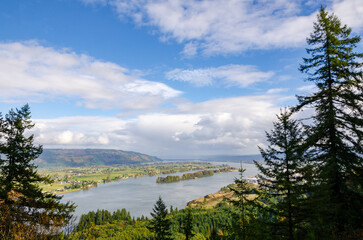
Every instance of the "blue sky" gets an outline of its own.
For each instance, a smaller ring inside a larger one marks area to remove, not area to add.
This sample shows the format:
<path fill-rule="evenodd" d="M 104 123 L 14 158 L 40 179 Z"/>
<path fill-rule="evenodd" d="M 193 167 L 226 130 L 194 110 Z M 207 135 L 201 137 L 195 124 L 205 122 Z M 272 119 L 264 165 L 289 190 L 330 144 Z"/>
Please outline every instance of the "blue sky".
<path fill-rule="evenodd" d="M 37 142 L 47 148 L 107 148 L 136 151 L 167 158 L 176 157 L 191 157 L 221 154 L 225 155 L 258 154 L 258 147 L 266 144 L 264 131 L 269 130 L 281 107 L 294 105 L 298 94 L 308 94 L 315 89 L 312 83 L 304 81 L 305 76 L 297 70 L 305 55 L 306 42 L 321 4 L 330 12 L 334 12 L 343 22 L 353 29 L 353 34 L 363 35 L 363 2 L 359 0 L 304 1 L 277 0 L 273 1 L 199 0 L 6 0 L 0 2 L 0 112 L 6 113 L 9 109 L 29 103 L 36 126 L 33 130 Z M 361 42 L 357 49 L 362 52 L 363 46 Z"/>

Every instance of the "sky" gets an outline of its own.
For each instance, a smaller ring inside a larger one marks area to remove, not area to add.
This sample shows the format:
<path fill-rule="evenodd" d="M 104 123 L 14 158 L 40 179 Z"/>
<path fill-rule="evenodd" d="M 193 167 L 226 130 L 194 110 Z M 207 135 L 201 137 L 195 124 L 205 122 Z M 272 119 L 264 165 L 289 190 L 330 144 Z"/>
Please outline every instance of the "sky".
<path fill-rule="evenodd" d="M 0 5 L 0 112 L 5 114 L 12 108 L 19 108 L 28 102 L 35 126 L 32 130 L 37 144 L 41 144 L 46 148 L 87 148 L 116 149 L 140 152 L 164 158 L 186 158 L 216 155 L 238 155 L 259 154 L 258 146 L 266 147 L 265 131 L 270 131 L 280 109 L 297 104 L 296 95 L 306 95 L 315 90 L 314 86 L 298 69 L 303 57 L 308 57 L 306 39 L 312 31 L 314 22 L 321 5 L 325 6 L 328 12 L 334 12 L 352 31 L 353 35 L 363 35 L 363 0 L 332 0 L 322 1 L 304 0 L 78 0 L 1 0 Z M 356 50 L 362 52 L 363 46 L 361 41 Z"/>

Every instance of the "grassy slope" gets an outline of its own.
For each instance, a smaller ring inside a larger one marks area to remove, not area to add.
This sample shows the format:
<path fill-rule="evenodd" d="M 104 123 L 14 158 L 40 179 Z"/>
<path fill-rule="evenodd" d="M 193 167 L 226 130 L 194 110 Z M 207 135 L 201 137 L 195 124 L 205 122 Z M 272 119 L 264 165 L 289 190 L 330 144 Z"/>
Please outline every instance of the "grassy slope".
<path fill-rule="evenodd" d="M 198 208 L 209 209 L 213 208 L 218 204 L 222 202 L 226 202 L 226 199 L 234 199 L 233 194 L 233 193 L 228 187 L 224 187 L 219 191 L 215 193 L 209 194 L 203 197 L 188 202 L 187 207 Z M 257 196 L 254 194 L 249 194 L 248 199 L 252 200 Z M 250 184 L 253 185 L 255 184 Z"/>

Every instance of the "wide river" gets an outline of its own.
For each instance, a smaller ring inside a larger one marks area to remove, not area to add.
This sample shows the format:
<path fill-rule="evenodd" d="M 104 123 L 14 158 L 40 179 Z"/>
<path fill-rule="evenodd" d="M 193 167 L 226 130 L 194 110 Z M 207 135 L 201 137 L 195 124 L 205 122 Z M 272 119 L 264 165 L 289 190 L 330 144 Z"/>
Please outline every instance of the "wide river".
<path fill-rule="evenodd" d="M 118 209 L 126 208 L 133 216 L 137 217 L 142 215 L 150 217 L 150 212 L 160 195 L 168 207 L 171 205 L 180 209 L 185 207 L 188 202 L 206 195 L 216 192 L 225 186 L 234 182 L 235 178 L 239 177 L 239 172 L 230 172 L 228 173 L 217 173 L 209 177 L 188 180 L 171 183 L 157 184 L 156 180 L 158 176 L 165 176 L 170 174 L 121 180 L 104 184 L 100 184 L 96 187 L 86 190 L 63 194 L 62 202 L 73 201 L 77 206 L 75 216 L 79 216 L 90 211 L 100 209 L 106 209 L 112 212 Z M 244 177 L 255 176 L 258 171 L 255 165 L 243 163 L 245 170 Z M 213 162 L 213 164 L 227 164 L 234 167 L 239 168 L 241 164 L 233 162 Z M 182 175 L 183 173 L 172 174 L 175 175 Z"/>

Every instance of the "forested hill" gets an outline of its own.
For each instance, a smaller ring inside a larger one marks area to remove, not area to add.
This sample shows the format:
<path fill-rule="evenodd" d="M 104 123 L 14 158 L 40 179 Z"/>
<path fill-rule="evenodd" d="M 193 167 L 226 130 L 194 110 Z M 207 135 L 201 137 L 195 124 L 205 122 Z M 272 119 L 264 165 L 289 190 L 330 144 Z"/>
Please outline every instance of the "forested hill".
<path fill-rule="evenodd" d="M 118 150 L 98 149 L 44 149 L 42 154 L 40 156 L 34 163 L 40 167 L 84 167 L 98 165 L 106 165 L 129 164 L 136 164 L 153 162 L 162 161 L 161 159 L 141 153 L 125 151 Z"/>

